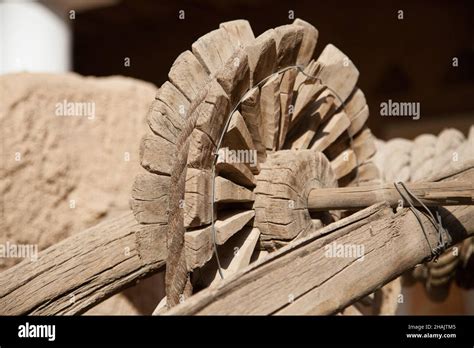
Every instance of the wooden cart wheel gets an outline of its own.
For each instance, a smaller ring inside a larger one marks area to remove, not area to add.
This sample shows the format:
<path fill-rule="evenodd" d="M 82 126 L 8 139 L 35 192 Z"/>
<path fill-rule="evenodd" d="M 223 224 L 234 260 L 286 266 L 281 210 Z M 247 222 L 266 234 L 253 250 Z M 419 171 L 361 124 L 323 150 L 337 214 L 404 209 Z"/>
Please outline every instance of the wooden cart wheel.
<path fill-rule="evenodd" d="M 217 244 L 221 271 L 227 276 L 274 249 L 337 218 L 337 214 L 312 215 L 304 205 L 308 189 L 320 187 L 356 185 L 375 182 L 380 178 L 377 169 L 370 161 L 375 151 L 374 139 L 365 124 L 368 117 L 368 108 L 362 91 L 356 87 L 359 72 L 350 60 L 333 45 L 326 46 L 316 61 L 312 59 L 319 32 L 308 23 L 298 19 L 294 23 L 268 30 L 256 38 L 248 22 L 241 20 L 222 23 L 219 28 L 199 38 L 192 46 L 192 51 L 185 51 L 174 62 L 169 73 L 169 80 L 161 86 L 147 116 L 150 132 L 143 138 L 140 151 L 141 163 L 146 172 L 138 176 L 133 187 L 131 204 L 137 221 L 160 234 L 165 228 L 168 238 L 167 286 L 168 305 L 172 306 L 191 293 L 189 273 L 193 273 L 194 289 L 219 281 L 213 242 Z M 288 200 L 294 200 L 296 208 L 291 211 L 281 209 L 281 204 L 288 204 Z M 216 153 L 220 156 L 216 164 Z"/>

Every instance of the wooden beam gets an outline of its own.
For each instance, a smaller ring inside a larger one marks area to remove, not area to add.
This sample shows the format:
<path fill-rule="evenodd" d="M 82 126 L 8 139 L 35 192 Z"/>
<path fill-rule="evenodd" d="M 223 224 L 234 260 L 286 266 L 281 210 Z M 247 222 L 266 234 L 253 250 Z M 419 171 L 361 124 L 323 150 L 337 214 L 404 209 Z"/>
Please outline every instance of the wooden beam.
<path fill-rule="evenodd" d="M 304 238 L 295 240 L 287 245 L 225 280 L 214 288 L 208 288 L 193 296 L 167 313 L 173 315 L 224 315 L 231 314 L 235 315 L 256 314 L 260 315 L 279 314 L 334 314 L 363 297 L 371 293 L 404 272 L 427 259 L 431 253 L 421 227 L 409 209 L 403 209 L 395 214 L 387 204 L 378 204 L 336 222 Z M 474 206 L 458 206 L 441 210 L 444 225 L 452 237 L 452 245 L 474 234 Z M 342 257 L 332 257 L 327 251 L 337 246 L 351 246 L 364 246 L 362 256 L 353 255 Z M 431 245 L 436 245 L 439 236 L 432 225 L 423 215 L 423 222 Z"/>
<path fill-rule="evenodd" d="M 39 253 L 37 261 L 33 262 L 26 260 L 0 273 L 0 315 L 71 315 L 80 314 L 126 287 L 133 285 L 136 281 L 159 271 L 165 264 L 167 254 L 166 243 L 166 225 L 139 225 L 131 212 L 121 215 L 72 236 Z"/>
<path fill-rule="evenodd" d="M 325 211 L 335 209 L 361 209 L 385 201 L 393 208 L 397 207 L 402 199 L 392 183 L 383 185 L 374 185 L 357 187 L 327 188 L 315 189 L 310 192 L 308 198 L 308 209 L 311 211 Z M 473 205 L 474 189 L 472 183 L 467 181 L 456 181 L 454 182 L 423 182 L 406 184 L 407 188 L 421 200 L 426 206 Z M 415 206 L 420 206 L 417 202 L 413 202 Z M 405 202 L 403 206 L 408 206 Z"/>

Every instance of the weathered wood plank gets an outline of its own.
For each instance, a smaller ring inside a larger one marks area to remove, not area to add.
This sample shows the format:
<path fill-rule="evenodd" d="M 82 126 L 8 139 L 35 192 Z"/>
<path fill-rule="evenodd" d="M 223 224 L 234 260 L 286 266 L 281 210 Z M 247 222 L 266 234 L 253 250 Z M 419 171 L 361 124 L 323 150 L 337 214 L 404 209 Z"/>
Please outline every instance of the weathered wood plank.
<path fill-rule="evenodd" d="M 206 226 L 197 230 L 188 231 L 185 233 L 186 257 L 186 262 L 189 272 L 195 269 L 201 267 L 212 258 L 213 252 L 213 246 L 211 233 L 212 231 L 211 226 Z"/>
<path fill-rule="evenodd" d="M 195 128 L 192 132 L 190 136 L 190 141 L 188 153 L 187 164 L 188 168 L 194 168 L 211 169 L 214 159 L 214 154 L 216 150 L 215 144 L 209 136 L 198 128 Z"/>
<path fill-rule="evenodd" d="M 268 255 L 264 260 L 254 263 L 216 286 L 202 291 L 171 310 L 169 314 L 330 314 L 336 313 L 355 301 L 371 293 L 381 286 L 429 257 L 431 252 L 418 222 L 408 209 L 403 209 L 394 214 L 391 208 L 384 204 L 379 204 L 366 209 L 330 225 L 305 238 L 294 241 L 287 246 Z M 452 243 L 456 243 L 474 234 L 474 206 L 459 206 L 441 210 L 444 224 L 453 238 Z M 353 245 L 354 243 L 365 246 L 362 255 L 344 255 L 345 257 L 330 257 L 328 250 L 336 245 Z M 436 245 L 438 238 L 433 226 L 423 216 L 423 220 L 431 245 Z"/>
<path fill-rule="evenodd" d="M 188 168 L 186 174 L 186 179 L 183 211 L 184 225 L 186 228 L 200 226 L 211 223 L 211 214 L 212 210 L 211 193 L 212 188 L 211 183 L 211 170 L 204 170 L 193 168 Z"/>
<path fill-rule="evenodd" d="M 348 134 L 352 137 L 354 137 L 364 126 L 369 116 L 369 110 L 367 105 L 365 105 L 362 110 L 355 115 L 350 117 L 350 125 L 348 129 Z"/>
<path fill-rule="evenodd" d="M 320 70 L 320 66 L 317 64 L 315 60 L 311 60 L 304 69 L 303 72 L 298 72 L 294 86 L 294 90 L 295 96 L 298 96 L 301 89 L 305 86 L 309 85 L 310 83 L 316 81 L 311 77 L 316 77 L 319 70 Z"/>
<path fill-rule="evenodd" d="M 167 254 L 166 243 L 166 225 L 139 225 L 130 211 L 118 217 L 111 219 L 77 234 L 40 252 L 36 262 L 24 261 L 0 273 L 0 315 L 69 315 L 80 314 L 126 287 L 132 285 L 139 279 L 157 272 L 164 266 Z"/>
<path fill-rule="evenodd" d="M 214 144 L 216 145 L 222 133 L 225 123 L 230 112 L 230 100 L 226 93 L 218 82 L 214 79 L 209 82 L 207 95 L 203 101 L 197 105 L 193 113 L 197 113 L 196 128 L 207 134 Z"/>
<path fill-rule="evenodd" d="M 364 108 L 367 104 L 364 93 L 358 88 L 356 88 L 352 93 L 349 98 L 346 102 L 344 108 L 344 110 L 348 116 L 351 120 Z"/>
<path fill-rule="evenodd" d="M 362 131 L 353 139 L 352 148 L 356 156 L 359 163 L 363 163 L 374 155 L 376 151 L 376 148 L 374 138 L 369 128 L 367 128 Z"/>
<path fill-rule="evenodd" d="M 293 115 L 291 120 L 290 129 L 294 127 L 298 124 L 303 117 L 308 113 L 308 109 L 311 108 L 311 105 L 323 92 L 326 89 L 325 86 L 319 83 L 311 83 L 315 81 L 310 80 L 305 83 L 302 83 L 298 90 L 295 102 Z M 296 80 L 295 85 L 299 82 Z"/>
<path fill-rule="evenodd" d="M 289 107 L 292 105 L 293 95 L 293 88 L 296 78 L 298 72 L 296 69 L 292 69 L 285 72 L 282 77 L 280 85 L 280 105 L 281 113 L 279 130 L 280 130 L 278 146 L 279 150 L 283 147 L 290 124 L 292 112 Z"/>

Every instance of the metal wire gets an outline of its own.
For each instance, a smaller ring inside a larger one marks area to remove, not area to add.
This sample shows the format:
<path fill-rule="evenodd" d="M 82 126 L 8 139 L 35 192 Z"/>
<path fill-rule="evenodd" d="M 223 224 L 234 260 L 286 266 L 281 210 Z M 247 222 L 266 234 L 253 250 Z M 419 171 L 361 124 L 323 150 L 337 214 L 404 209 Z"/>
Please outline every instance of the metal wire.
<path fill-rule="evenodd" d="M 451 239 L 451 238 L 442 224 L 441 216 L 438 210 L 436 212 L 436 220 L 429 208 L 412 192 L 407 188 L 403 182 L 394 183 L 395 188 L 403 199 L 409 204 L 409 208 L 413 213 L 418 221 L 422 229 L 424 235 L 426 239 L 431 252 L 430 262 L 432 260 L 436 261 L 439 256 L 445 250 Z M 414 205 L 412 200 L 415 200 L 419 205 L 423 207 L 428 214 L 427 218 L 433 225 L 438 233 L 438 245 L 434 248 L 432 247 L 427 234 L 425 228 L 418 211 Z M 398 185 L 400 185 L 405 191 L 408 197 L 401 191 Z"/>
<path fill-rule="evenodd" d="M 214 154 L 214 159 L 212 167 L 212 175 L 211 177 L 212 181 L 211 200 L 212 205 L 211 214 L 211 229 L 213 248 L 216 259 L 219 274 L 222 280 L 224 277 L 221 265 L 217 248 L 215 223 L 214 219 L 215 187 L 215 169 L 219 156 L 219 151 L 223 141 L 226 132 L 230 123 L 232 116 L 239 107 L 245 98 L 245 94 L 228 115 L 225 123 L 224 128 L 216 145 L 216 151 Z M 300 65 L 293 65 L 284 68 L 266 77 L 256 84 L 252 89 L 258 88 L 269 80 L 273 75 L 283 73 L 291 69 L 296 69 L 305 76 L 309 78 L 317 81 L 326 88 L 331 91 L 341 104 L 342 109 L 345 109 L 345 105 L 344 101 L 331 87 L 324 85 L 319 77 L 307 74 L 304 70 L 306 66 Z M 359 183 L 359 174 L 358 170 L 359 164 L 356 157 L 356 166 L 357 170 L 355 179 L 357 184 Z M 351 146 L 353 142 L 353 138 L 349 134 Z"/>

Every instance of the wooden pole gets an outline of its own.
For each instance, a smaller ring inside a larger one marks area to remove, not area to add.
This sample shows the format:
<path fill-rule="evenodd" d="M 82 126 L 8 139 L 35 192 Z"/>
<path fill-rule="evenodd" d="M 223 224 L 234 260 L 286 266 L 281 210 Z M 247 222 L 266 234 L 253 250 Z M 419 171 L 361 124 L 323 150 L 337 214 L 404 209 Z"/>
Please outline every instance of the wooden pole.
<path fill-rule="evenodd" d="M 142 226 L 137 223 L 132 213 L 130 212 L 115 218 L 111 219 L 68 238 L 39 253 L 37 261 L 26 260 L 0 273 L 0 315 L 69 315 L 80 314 L 126 287 L 134 284 L 137 280 L 158 272 L 165 264 L 167 251 L 165 225 L 154 225 Z"/>
<path fill-rule="evenodd" d="M 331 188 L 320 188 L 311 190 L 308 197 L 308 209 L 311 211 L 322 211 L 342 209 L 353 210 L 362 209 L 377 203 L 386 202 L 393 208 L 399 206 L 402 201 L 404 207 L 409 206 L 404 201 L 392 183 L 387 185 L 375 185 L 355 187 Z M 423 182 L 406 184 L 406 187 L 423 203 L 427 206 L 473 205 L 474 190 L 472 182 L 462 181 L 454 181 L 452 182 Z M 405 190 L 399 185 L 402 193 L 406 195 Z M 415 206 L 419 206 L 419 202 L 413 201 Z"/>
<path fill-rule="evenodd" d="M 365 209 L 320 230 L 305 238 L 295 240 L 291 243 L 225 280 L 216 286 L 205 289 L 171 310 L 166 314 L 175 315 L 267 315 L 273 314 L 294 315 L 334 314 L 361 298 L 373 292 L 404 272 L 427 260 L 431 253 L 427 240 L 418 222 L 410 210 L 405 208 L 394 214 L 389 206 L 382 203 Z M 441 210 L 444 225 L 452 236 L 451 246 L 474 234 L 474 206 L 456 206 Z M 431 223 L 423 215 L 423 221 L 430 245 L 436 246 L 438 234 Z"/>

